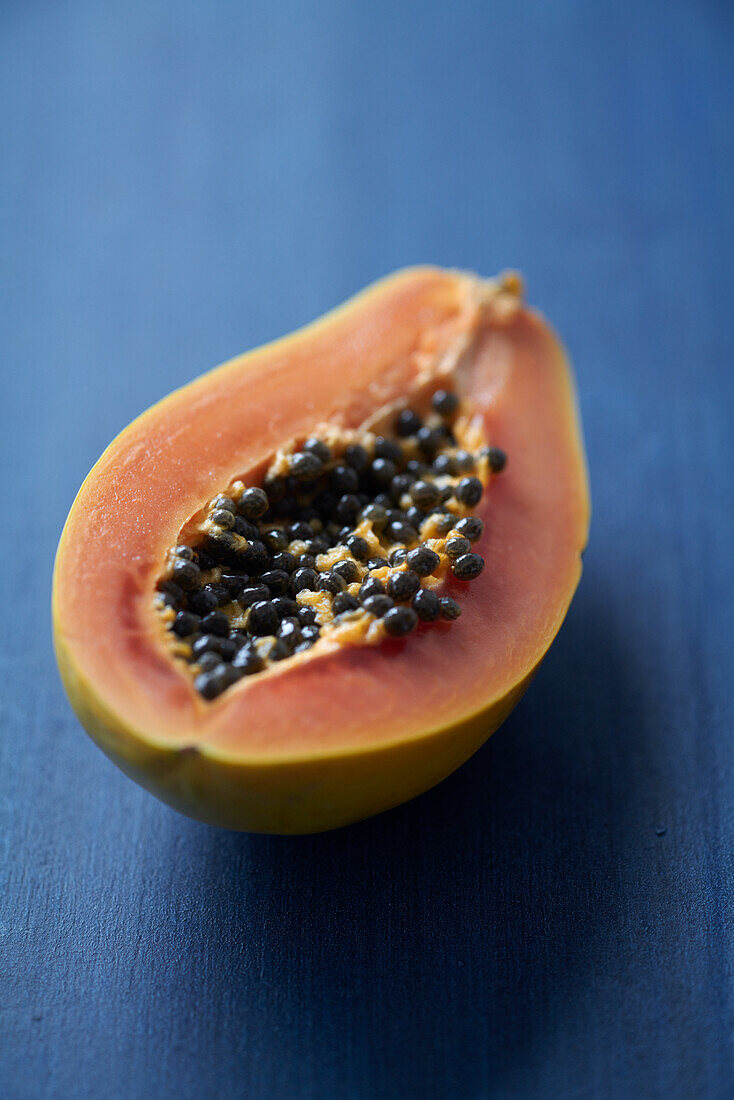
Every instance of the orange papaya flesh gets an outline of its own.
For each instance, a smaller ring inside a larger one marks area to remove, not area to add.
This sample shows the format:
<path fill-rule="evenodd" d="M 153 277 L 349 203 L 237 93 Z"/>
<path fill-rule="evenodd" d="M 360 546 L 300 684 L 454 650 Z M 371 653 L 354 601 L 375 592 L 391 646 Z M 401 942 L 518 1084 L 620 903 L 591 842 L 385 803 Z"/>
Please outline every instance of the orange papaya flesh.
<path fill-rule="evenodd" d="M 515 277 L 494 283 L 457 273 L 422 267 L 390 276 L 312 326 L 224 365 L 162 401 L 134 422 L 110 446 L 83 484 L 65 526 L 57 555 L 53 602 L 55 642 L 61 674 L 74 708 L 92 737 L 124 770 L 171 805 L 199 819 L 226 827 L 288 833 L 316 831 L 348 823 L 405 801 L 439 781 L 472 754 L 515 705 L 559 628 L 579 579 L 589 514 L 586 470 L 570 370 L 556 337 L 541 317 L 523 306 Z M 450 578 L 444 590 L 460 598 L 464 614 L 455 624 L 434 624 L 407 637 L 370 646 L 324 645 L 234 685 L 211 703 L 196 695 L 189 672 L 167 650 L 152 596 L 168 549 L 207 500 L 238 478 L 255 485 L 284 441 L 306 438 L 320 422 L 356 430 L 380 409 L 403 400 L 441 370 L 449 373 L 458 392 L 482 420 L 487 438 L 511 455 L 507 470 L 492 481 L 476 513 L 486 522 L 479 549 L 488 565 L 470 587 Z"/>

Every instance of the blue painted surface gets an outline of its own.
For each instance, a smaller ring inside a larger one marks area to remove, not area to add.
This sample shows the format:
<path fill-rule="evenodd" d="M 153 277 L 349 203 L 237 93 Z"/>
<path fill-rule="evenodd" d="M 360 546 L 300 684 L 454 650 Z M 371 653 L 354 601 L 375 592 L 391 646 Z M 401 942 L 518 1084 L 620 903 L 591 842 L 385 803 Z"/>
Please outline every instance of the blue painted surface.
<path fill-rule="evenodd" d="M 602 1097 L 724 1097 L 733 1094 L 733 940 L 732 436 L 734 11 L 729 3 L 243 4 L 147 3 L 5 3 L 0 10 L 0 301 L 4 623 L 0 688 L 0 1095 L 11 1097 Z M 526 272 L 530 296 L 557 324 L 577 365 L 596 510 L 584 579 L 567 622 L 535 684 L 503 730 L 457 775 L 411 805 L 334 834 L 297 840 L 217 832 L 177 816 L 120 775 L 80 731 L 56 679 L 48 613 L 53 550 L 78 484 L 110 438 L 144 407 L 215 362 L 299 325 L 397 265 L 426 260 L 492 273 L 509 264 Z"/>

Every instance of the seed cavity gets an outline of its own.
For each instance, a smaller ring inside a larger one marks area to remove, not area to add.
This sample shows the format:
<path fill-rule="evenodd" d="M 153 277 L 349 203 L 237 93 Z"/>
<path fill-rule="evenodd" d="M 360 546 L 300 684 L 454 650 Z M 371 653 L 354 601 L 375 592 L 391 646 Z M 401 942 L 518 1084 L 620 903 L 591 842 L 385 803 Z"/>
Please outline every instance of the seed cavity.
<path fill-rule="evenodd" d="M 347 644 L 373 644 L 386 637 L 405 638 L 421 624 L 456 621 L 462 612 L 458 601 L 439 592 L 446 576 L 469 582 L 481 574 L 485 560 L 472 548 L 484 535 L 483 519 L 468 513 L 479 504 L 491 475 L 504 470 L 508 456 L 496 446 L 478 446 L 477 428 L 467 431 L 458 394 L 439 388 L 431 396 L 428 414 L 406 407 L 396 415 L 389 431 L 314 435 L 289 451 L 278 453 L 259 486 L 237 482 L 213 498 L 190 536 L 171 549 L 157 587 L 156 602 L 174 658 L 187 662 L 200 697 L 212 701 L 238 681 L 305 653 L 328 636 Z"/>

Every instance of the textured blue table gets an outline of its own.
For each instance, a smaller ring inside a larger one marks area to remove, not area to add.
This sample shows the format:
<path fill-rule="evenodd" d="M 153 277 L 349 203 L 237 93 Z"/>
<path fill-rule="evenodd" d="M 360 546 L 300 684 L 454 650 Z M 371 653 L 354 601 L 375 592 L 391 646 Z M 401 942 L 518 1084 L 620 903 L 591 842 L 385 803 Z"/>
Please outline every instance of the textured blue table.
<path fill-rule="evenodd" d="M 91 3 L 5 3 L 0 10 L 0 158 L 3 588 L 0 773 L 0 1096 L 11 1097 L 473 1098 L 478 1097 L 727 1097 L 734 1090 L 732 532 L 734 8 L 726 2 L 469 4 Z M 536 682 L 505 728 L 457 775 L 409 806 L 331 835 L 289 840 L 222 833 L 181 818 L 123 778 L 80 731 L 54 673 L 48 610 L 53 552 L 65 514 L 86 471 L 112 436 L 141 409 L 204 368 L 306 321 L 389 269 L 425 259 L 490 272 L 512 264 L 526 272 L 530 297 L 558 324 L 577 365 L 596 511 L 584 578 L 568 620 Z"/>

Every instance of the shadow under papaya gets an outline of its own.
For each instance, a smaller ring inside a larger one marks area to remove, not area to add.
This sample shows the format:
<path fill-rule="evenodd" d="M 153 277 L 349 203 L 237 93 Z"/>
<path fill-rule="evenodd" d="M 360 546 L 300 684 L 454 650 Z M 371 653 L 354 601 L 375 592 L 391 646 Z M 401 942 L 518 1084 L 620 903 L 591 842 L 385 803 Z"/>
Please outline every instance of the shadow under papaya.
<path fill-rule="evenodd" d="M 203 906 L 208 920 L 181 929 L 185 958 L 204 956 L 228 984 L 227 1011 L 218 1018 L 218 1034 L 231 1031 L 232 1073 L 246 1032 L 246 1049 L 268 1063 L 273 1090 L 296 1095 L 482 1095 L 499 1081 L 520 1077 L 564 1018 L 581 1011 L 580 989 L 593 978 L 596 954 L 624 919 L 608 888 L 609 881 L 623 878 L 627 806 L 645 760 L 645 726 L 652 718 L 627 637 L 608 604 L 582 590 L 558 639 L 524 700 L 503 727 L 471 761 L 438 787 L 405 806 L 337 832 L 292 838 L 244 835 L 204 829 L 197 831 Z"/>

